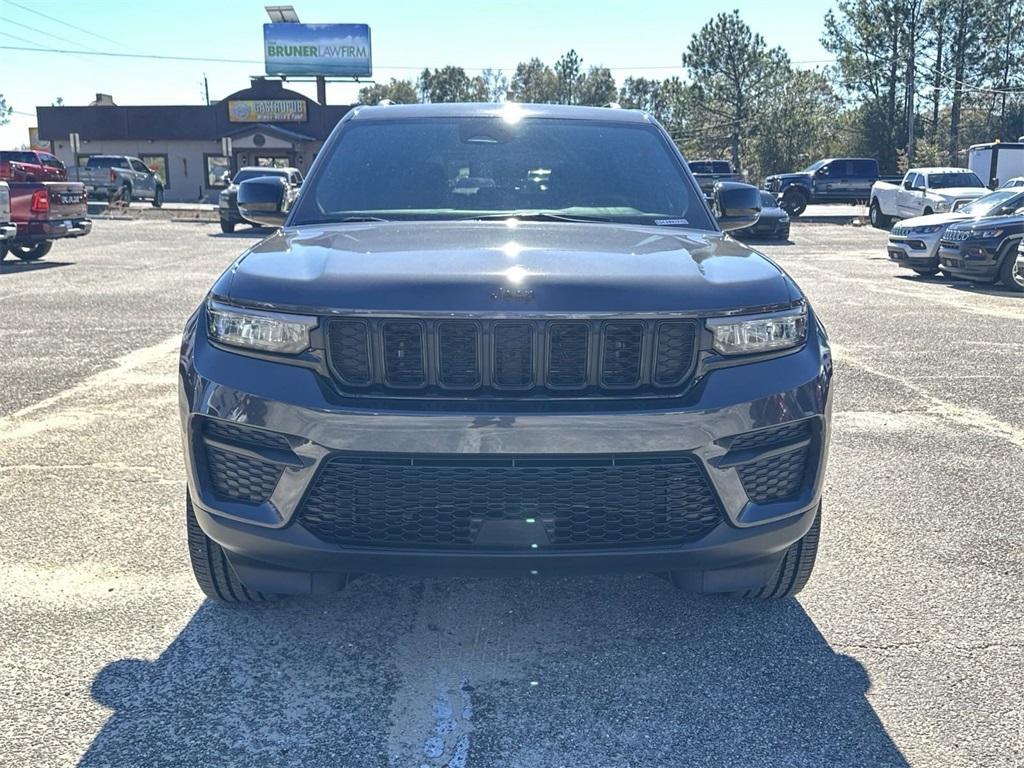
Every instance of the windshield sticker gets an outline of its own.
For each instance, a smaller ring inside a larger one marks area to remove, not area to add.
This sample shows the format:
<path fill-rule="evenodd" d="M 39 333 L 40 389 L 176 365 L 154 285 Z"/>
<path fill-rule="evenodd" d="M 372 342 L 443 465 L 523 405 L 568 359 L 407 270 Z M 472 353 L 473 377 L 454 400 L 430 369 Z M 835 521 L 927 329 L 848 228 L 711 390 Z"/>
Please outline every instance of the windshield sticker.
<path fill-rule="evenodd" d="M 688 225 L 688 220 L 684 218 L 678 219 L 661 219 L 655 220 L 655 224 L 661 226 L 684 225 Z"/>

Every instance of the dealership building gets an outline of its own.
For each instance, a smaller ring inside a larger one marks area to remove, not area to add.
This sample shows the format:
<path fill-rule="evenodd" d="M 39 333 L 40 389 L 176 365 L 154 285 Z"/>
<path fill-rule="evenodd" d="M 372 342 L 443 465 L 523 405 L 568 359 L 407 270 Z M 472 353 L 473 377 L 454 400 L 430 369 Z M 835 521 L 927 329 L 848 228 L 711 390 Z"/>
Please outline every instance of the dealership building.
<path fill-rule="evenodd" d="M 100 94 L 90 106 L 37 107 L 38 140 L 69 166 L 84 163 L 90 155 L 111 154 L 137 156 L 147 165 L 157 170 L 165 181 L 165 200 L 186 202 L 213 201 L 237 169 L 249 165 L 295 166 L 305 173 L 335 125 L 351 106 L 325 105 L 287 88 L 285 80 L 255 77 L 250 86 L 214 104 L 194 106 L 118 106 L 111 97 Z M 77 135 L 77 153 L 72 147 L 72 135 Z"/>

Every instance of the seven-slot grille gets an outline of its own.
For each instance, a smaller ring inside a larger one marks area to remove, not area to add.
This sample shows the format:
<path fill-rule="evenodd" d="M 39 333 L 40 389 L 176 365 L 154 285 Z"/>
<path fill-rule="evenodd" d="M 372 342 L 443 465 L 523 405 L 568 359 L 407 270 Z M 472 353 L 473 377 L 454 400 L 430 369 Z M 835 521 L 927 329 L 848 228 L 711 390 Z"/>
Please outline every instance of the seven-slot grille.
<path fill-rule="evenodd" d="M 368 391 L 415 392 L 465 392 L 487 390 L 514 396 L 533 392 L 558 393 L 611 393 L 648 389 L 663 391 L 687 385 L 696 359 L 698 323 L 694 319 L 550 320 L 526 319 L 495 320 L 367 318 L 331 319 L 327 325 L 327 349 L 331 370 L 342 388 Z"/>

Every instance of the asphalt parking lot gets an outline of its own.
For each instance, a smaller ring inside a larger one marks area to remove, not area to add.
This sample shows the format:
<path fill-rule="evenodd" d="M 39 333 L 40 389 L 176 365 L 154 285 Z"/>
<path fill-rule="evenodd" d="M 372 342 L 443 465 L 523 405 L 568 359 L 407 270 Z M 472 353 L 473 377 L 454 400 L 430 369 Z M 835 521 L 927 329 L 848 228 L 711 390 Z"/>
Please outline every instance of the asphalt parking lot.
<path fill-rule="evenodd" d="M 1018 766 L 1024 763 L 1024 481 L 1024 298 L 969 284 L 917 278 L 885 259 L 885 234 L 869 228 L 796 223 L 792 243 L 759 245 L 795 276 L 830 329 L 837 362 L 834 437 L 826 485 L 823 541 L 815 576 L 798 600 L 762 605 L 682 595 L 654 576 L 535 580 L 407 580 L 366 576 L 336 595 L 240 609 L 203 602 L 187 563 L 175 376 L 177 335 L 212 280 L 255 236 L 221 236 L 216 225 L 104 220 L 87 239 L 58 244 L 44 262 L 0 264 L 0 699 L 0 766 L 360 766 L 428 767 L 823 766 Z"/>

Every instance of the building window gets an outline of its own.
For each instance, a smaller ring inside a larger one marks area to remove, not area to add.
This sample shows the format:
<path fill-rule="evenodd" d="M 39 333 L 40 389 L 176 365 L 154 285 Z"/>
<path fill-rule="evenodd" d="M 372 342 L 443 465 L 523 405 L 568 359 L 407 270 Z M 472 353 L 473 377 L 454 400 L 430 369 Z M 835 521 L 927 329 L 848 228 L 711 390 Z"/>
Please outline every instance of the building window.
<path fill-rule="evenodd" d="M 171 185 L 169 174 L 169 169 L 168 156 L 165 154 L 142 154 L 138 157 L 148 169 L 153 169 L 162 180 L 165 189 L 170 189 Z"/>
<path fill-rule="evenodd" d="M 206 178 L 206 186 L 209 188 L 221 188 L 229 185 L 231 172 L 230 167 L 230 159 L 221 155 L 213 155 L 205 154 L 204 159 Z"/>

